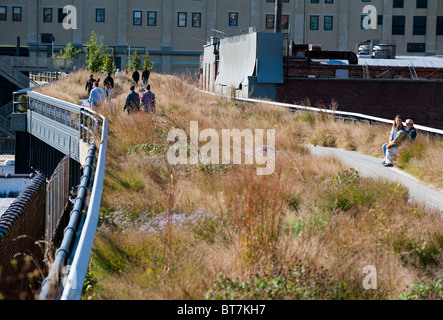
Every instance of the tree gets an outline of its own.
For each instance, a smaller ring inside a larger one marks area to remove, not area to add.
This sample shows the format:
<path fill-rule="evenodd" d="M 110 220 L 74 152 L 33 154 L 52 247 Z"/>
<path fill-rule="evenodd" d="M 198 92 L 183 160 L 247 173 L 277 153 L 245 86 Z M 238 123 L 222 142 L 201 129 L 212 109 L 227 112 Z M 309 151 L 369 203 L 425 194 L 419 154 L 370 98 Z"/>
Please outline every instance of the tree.
<path fill-rule="evenodd" d="M 129 68 L 131 71 L 136 70 L 140 70 L 142 66 L 142 62 L 140 57 L 137 53 L 137 51 L 135 51 L 131 56 L 129 60 Z"/>
<path fill-rule="evenodd" d="M 109 54 L 104 57 L 103 67 L 102 71 L 106 73 L 112 73 L 114 69 L 114 62 L 112 57 Z"/>
<path fill-rule="evenodd" d="M 143 69 L 148 69 L 146 70 L 151 71 L 153 67 L 154 63 L 153 62 L 149 60 L 149 53 L 147 50 L 143 55 Z"/>
<path fill-rule="evenodd" d="M 70 42 L 66 45 L 65 49 L 62 49 L 60 52 L 60 58 L 71 59 L 77 59 L 79 56 L 82 50 L 77 48 Z"/>
<path fill-rule="evenodd" d="M 87 58 L 86 62 L 87 68 L 90 72 L 100 72 L 103 68 L 104 60 L 107 54 L 107 48 L 102 42 L 94 31 L 92 31 L 90 41 L 86 44 L 85 53 L 87 54 Z"/>

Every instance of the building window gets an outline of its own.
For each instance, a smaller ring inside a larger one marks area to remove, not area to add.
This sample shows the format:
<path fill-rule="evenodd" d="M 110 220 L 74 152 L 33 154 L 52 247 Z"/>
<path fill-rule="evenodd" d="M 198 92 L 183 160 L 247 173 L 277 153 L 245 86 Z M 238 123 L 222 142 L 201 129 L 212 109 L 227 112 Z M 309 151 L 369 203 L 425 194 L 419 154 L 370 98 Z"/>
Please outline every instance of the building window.
<path fill-rule="evenodd" d="M 407 46 L 407 52 L 425 52 L 426 45 L 424 44 L 426 43 L 408 43 Z"/>
<path fill-rule="evenodd" d="M 318 26 L 320 18 L 319 16 L 310 16 L 309 19 L 309 30 L 318 30 Z"/>
<path fill-rule="evenodd" d="M 187 13 L 185 12 L 178 12 L 178 27 L 186 27 L 187 25 Z"/>
<path fill-rule="evenodd" d="M 52 33 L 41 33 L 41 43 L 44 44 L 48 44 L 52 43 L 53 39 L 54 38 Z"/>
<path fill-rule="evenodd" d="M 274 27 L 274 14 L 267 14 L 266 17 L 266 29 L 273 29 Z"/>
<path fill-rule="evenodd" d="M 43 8 L 43 22 L 46 23 L 52 23 L 52 8 Z"/>
<path fill-rule="evenodd" d="M 319 16 L 310 16 L 310 30 L 319 30 Z"/>
<path fill-rule="evenodd" d="M 136 26 L 141 26 L 142 24 L 142 11 L 133 11 L 133 25 Z"/>
<path fill-rule="evenodd" d="M 7 7 L 5 6 L 0 6 L 0 21 L 7 21 Z"/>
<path fill-rule="evenodd" d="M 192 13 L 192 27 L 201 27 L 201 13 Z"/>
<path fill-rule="evenodd" d="M 362 2 L 371 2 L 371 0 L 362 0 Z"/>
<path fill-rule="evenodd" d="M 266 0 L 266 2 L 270 2 L 275 3 L 275 0 Z M 282 3 L 286 3 L 284 2 L 288 3 L 290 1 L 288 0 L 282 0 Z"/>
<path fill-rule="evenodd" d="M 333 16 L 324 16 L 324 30 L 333 30 Z"/>
<path fill-rule="evenodd" d="M 289 16 L 287 15 L 282 15 L 281 20 L 281 29 L 286 30 L 289 28 Z"/>
<path fill-rule="evenodd" d="M 377 18 L 377 25 L 383 25 L 383 15 L 378 15 Z"/>
<path fill-rule="evenodd" d="M 438 16 L 437 19 L 437 24 L 436 33 L 437 37 L 439 35 L 443 35 L 443 16 Z"/>
<path fill-rule="evenodd" d="M 404 0 L 393 0 L 393 8 L 404 8 Z"/>
<path fill-rule="evenodd" d="M 238 26 L 238 13 L 236 12 L 229 12 L 229 26 Z"/>
<path fill-rule="evenodd" d="M 266 29 L 274 29 L 274 19 L 275 15 L 273 14 L 267 14 L 266 17 Z M 282 15 L 281 20 L 281 29 L 288 29 L 289 27 L 289 16 L 287 15 Z"/>
<path fill-rule="evenodd" d="M 328 4 L 333 4 L 333 0 L 325 0 L 325 3 Z"/>
<path fill-rule="evenodd" d="M 311 0 L 311 3 L 319 3 L 319 0 Z"/>
<path fill-rule="evenodd" d="M 58 8 L 58 23 L 63 23 L 64 19 L 67 15 L 68 14 L 63 12 L 63 8 Z"/>
<path fill-rule="evenodd" d="M 100 23 L 104 23 L 105 21 L 105 9 L 99 8 L 101 9 L 96 9 L 96 22 Z"/>
<path fill-rule="evenodd" d="M 157 16 L 157 12 L 153 11 L 148 11 L 148 26 L 156 26 Z"/>
<path fill-rule="evenodd" d="M 413 35 L 426 35 L 426 27 L 427 17 L 425 16 L 414 16 L 413 25 Z"/>
<path fill-rule="evenodd" d="M 393 16 L 392 25 L 392 35 L 405 35 L 405 16 Z"/>
<path fill-rule="evenodd" d="M 22 8 L 20 7 L 13 7 L 13 21 L 22 21 Z"/>
<path fill-rule="evenodd" d="M 416 8 L 422 8 L 426 9 L 428 4 L 428 1 L 426 0 L 417 0 L 416 4 Z"/>

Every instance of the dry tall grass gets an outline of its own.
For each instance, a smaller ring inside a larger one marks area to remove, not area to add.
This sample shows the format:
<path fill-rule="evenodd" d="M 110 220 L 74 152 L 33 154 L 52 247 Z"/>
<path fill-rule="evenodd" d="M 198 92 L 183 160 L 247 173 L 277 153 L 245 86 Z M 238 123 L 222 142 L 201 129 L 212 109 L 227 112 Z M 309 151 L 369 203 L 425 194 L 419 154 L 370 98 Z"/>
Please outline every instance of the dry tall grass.
<path fill-rule="evenodd" d="M 157 114 L 125 114 L 122 109 L 131 80 L 126 76 L 117 81 L 115 96 L 99 110 L 109 119 L 109 140 L 105 182 L 102 202 L 103 214 L 94 249 L 87 281 L 93 286 L 85 293 L 95 299 L 321 299 L 395 299 L 414 282 L 433 282 L 442 277 L 441 268 L 443 245 L 442 224 L 438 213 L 425 210 L 419 205 L 407 202 L 407 188 L 379 180 L 364 179 L 335 159 L 313 158 L 304 146 L 308 143 L 346 148 L 378 156 L 390 130 L 388 126 L 344 123 L 317 114 L 302 112 L 292 113 L 287 110 L 262 104 L 250 104 L 201 93 L 186 84 L 186 80 L 152 73 L 150 83 L 157 98 Z M 166 161 L 167 133 L 173 128 L 182 128 L 189 134 L 189 121 L 198 121 L 199 129 L 211 128 L 216 129 L 275 128 L 277 156 L 274 176 L 256 177 L 254 165 L 171 165 Z M 430 182 L 441 183 L 441 143 L 425 137 L 418 137 L 425 146 L 416 150 L 407 148 L 411 155 L 404 163 L 405 167 L 419 168 L 412 159 L 433 165 L 432 174 L 420 176 Z M 377 268 L 378 286 L 376 290 L 363 289 L 363 268 L 367 264 Z M 90 74 L 78 72 L 67 80 L 57 83 L 58 88 L 82 86 Z M 81 87 L 73 100 L 84 98 Z M 55 89 L 48 85 L 42 89 L 49 94 Z M 71 78 L 75 85 L 68 84 Z"/>

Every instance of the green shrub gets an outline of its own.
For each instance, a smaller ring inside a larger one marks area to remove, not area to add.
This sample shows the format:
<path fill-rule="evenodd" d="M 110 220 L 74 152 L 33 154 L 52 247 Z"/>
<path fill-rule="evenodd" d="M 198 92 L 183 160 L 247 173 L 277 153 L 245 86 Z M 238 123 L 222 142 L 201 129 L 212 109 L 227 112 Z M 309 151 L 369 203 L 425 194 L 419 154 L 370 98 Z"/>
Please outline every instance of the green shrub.
<path fill-rule="evenodd" d="M 421 141 L 417 141 L 413 143 L 412 143 L 406 147 L 401 149 L 400 150 L 399 154 L 397 157 L 397 164 L 399 168 L 405 169 L 411 164 L 411 160 L 416 159 L 421 160 L 428 148 L 428 145 Z"/>
<path fill-rule="evenodd" d="M 401 254 L 404 261 L 409 257 L 417 261 L 420 265 L 424 267 L 429 266 L 438 266 L 440 263 L 440 259 L 442 255 L 443 243 L 443 235 L 437 234 L 426 241 L 421 240 L 408 238 L 406 239 L 398 239 L 394 241 L 393 246 L 395 252 Z"/>
<path fill-rule="evenodd" d="M 328 225 L 330 215 L 326 213 L 326 214 L 315 212 L 300 216 L 294 219 L 290 219 L 286 221 L 289 228 L 294 235 L 298 235 L 302 233 L 310 233 L 314 234 L 323 229 Z"/>
<path fill-rule="evenodd" d="M 128 254 L 123 250 L 115 240 L 111 239 L 107 239 L 107 243 L 103 242 L 98 243 L 93 250 L 93 254 L 95 267 L 107 273 L 116 273 L 123 274 L 131 264 L 130 258 Z"/>
<path fill-rule="evenodd" d="M 128 155 L 135 153 L 147 153 L 152 155 L 153 154 L 158 154 L 165 153 L 167 150 L 168 146 L 164 144 L 152 144 L 145 143 L 141 144 L 136 144 L 138 145 L 128 147 L 127 152 Z"/>
<path fill-rule="evenodd" d="M 303 266 L 296 266 L 291 273 L 277 276 L 261 275 L 257 274 L 247 281 L 236 281 L 219 274 L 217 281 L 213 284 L 213 288 L 206 293 L 206 299 L 225 300 L 249 299 L 270 300 L 281 300 L 285 299 L 292 300 L 321 299 L 327 294 L 327 284 L 329 280 L 325 272 L 315 272 Z"/>
<path fill-rule="evenodd" d="M 336 137 L 333 135 L 327 132 L 321 132 L 323 133 L 316 134 L 311 138 L 311 142 L 313 145 L 317 145 L 325 147 L 330 147 L 335 148 L 336 146 Z"/>
<path fill-rule="evenodd" d="M 207 174 L 225 173 L 233 166 L 231 165 L 220 164 L 214 163 L 216 164 L 210 163 L 206 164 L 200 164 L 196 165 L 197 169 L 201 172 Z"/>
<path fill-rule="evenodd" d="M 360 177 L 358 171 L 352 170 L 342 172 L 332 179 L 327 180 L 323 187 L 319 191 L 319 203 L 322 208 L 328 212 L 330 212 L 336 209 L 340 209 L 344 211 L 348 211 L 359 206 L 371 207 L 378 201 L 382 201 L 387 199 L 391 201 L 391 197 L 406 200 L 408 199 L 408 189 L 399 184 L 377 181 L 370 179 Z"/>
<path fill-rule="evenodd" d="M 312 125 L 313 124 L 315 124 L 316 120 L 314 113 L 308 110 L 305 111 L 300 114 L 302 115 L 296 118 L 297 123 L 298 122 L 306 122 Z"/>
<path fill-rule="evenodd" d="M 218 105 L 222 108 L 228 107 L 232 107 L 239 108 L 243 110 L 247 107 L 247 103 L 246 102 L 228 101 L 229 102 L 221 103 Z"/>
<path fill-rule="evenodd" d="M 400 300 L 443 300 L 443 279 L 438 279 L 434 285 L 433 283 L 427 284 L 420 283 L 418 284 L 413 284 L 411 290 L 404 292 L 399 296 Z"/>

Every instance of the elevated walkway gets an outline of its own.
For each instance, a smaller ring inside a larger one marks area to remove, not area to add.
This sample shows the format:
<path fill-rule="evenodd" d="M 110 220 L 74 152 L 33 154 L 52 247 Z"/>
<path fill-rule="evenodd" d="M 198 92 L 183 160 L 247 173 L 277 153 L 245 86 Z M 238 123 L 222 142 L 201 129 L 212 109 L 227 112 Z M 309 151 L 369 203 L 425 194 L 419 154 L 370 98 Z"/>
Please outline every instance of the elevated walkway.
<path fill-rule="evenodd" d="M 31 81 L 28 76 L 24 74 L 18 69 L 12 66 L 9 62 L 8 56 L 0 56 L 0 75 L 21 89 L 30 87 Z M 17 57 L 15 58 L 19 58 L 21 57 Z"/>
<path fill-rule="evenodd" d="M 0 56 L 0 60 L 4 63 L 9 65 L 15 69 L 19 71 L 32 72 L 71 72 L 75 69 L 80 69 L 82 66 L 84 61 L 80 59 L 49 58 L 39 57 L 8 56 Z"/>
<path fill-rule="evenodd" d="M 75 69 L 80 69 L 84 61 L 77 59 L 49 58 L 35 57 L 12 56 L 0 56 L 0 76 L 1 76 L 21 89 L 37 86 L 40 84 L 23 73 L 24 72 L 37 72 L 50 73 L 71 72 Z M 11 127 L 11 116 L 13 108 L 13 101 L 0 107 L 0 140 L 15 140 L 15 134 Z M 0 147 L 0 154 L 2 151 Z"/>

